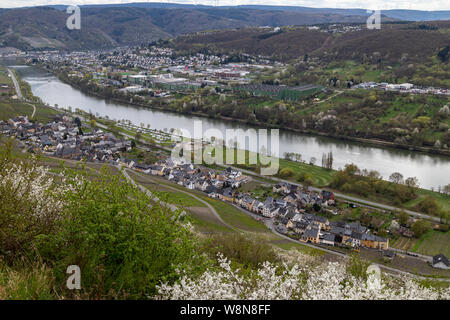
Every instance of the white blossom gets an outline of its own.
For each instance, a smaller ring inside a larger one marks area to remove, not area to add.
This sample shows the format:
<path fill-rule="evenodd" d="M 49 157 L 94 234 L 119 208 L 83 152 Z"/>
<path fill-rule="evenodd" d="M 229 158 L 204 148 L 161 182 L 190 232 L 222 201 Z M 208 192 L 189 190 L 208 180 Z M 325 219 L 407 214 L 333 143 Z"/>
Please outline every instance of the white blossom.
<path fill-rule="evenodd" d="M 241 276 L 238 270 L 232 270 L 230 260 L 220 255 L 218 259 L 219 269 L 209 269 L 197 278 L 192 278 L 185 274 L 181 275 L 180 281 L 172 285 L 166 283 L 159 286 L 159 299 L 181 299 L 185 300 L 204 299 L 243 299 L 274 300 L 278 299 L 335 300 L 392 300 L 403 299 L 434 300 L 441 299 L 448 300 L 450 296 L 450 288 L 440 289 L 430 288 L 420 285 L 418 281 L 408 276 L 397 278 L 384 273 L 379 286 L 369 286 L 366 280 L 355 277 L 348 273 L 345 262 L 321 262 L 311 263 L 311 256 L 301 255 L 296 255 L 305 259 L 304 265 L 300 260 L 290 265 L 284 263 L 278 266 L 268 262 L 263 263 L 258 270 L 247 276 Z"/>

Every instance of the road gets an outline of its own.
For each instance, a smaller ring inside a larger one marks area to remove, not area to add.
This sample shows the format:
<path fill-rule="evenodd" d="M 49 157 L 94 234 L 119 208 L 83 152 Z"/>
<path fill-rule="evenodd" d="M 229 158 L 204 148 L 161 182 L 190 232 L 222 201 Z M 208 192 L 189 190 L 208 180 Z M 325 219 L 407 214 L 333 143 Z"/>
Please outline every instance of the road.
<path fill-rule="evenodd" d="M 17 95 L 20 99 L 23 99 L 23 97 L 20 86 L 16 78 L 14 73 L 8 67 L 8 72 L 10 76 L 13 81 Z"/>
<path fill-rule="evenodd" d="M 316 102 L 316 104 L 319 104 L 327 101 L 335 97 L 340 95 L 340 94 L 344 93 L 344 91 L 340 91 L 336 90 L 337 93 L 331 96 L 324 100 Z"/>
<path fill-rule="evenodd" d="M 31 118 L 34 118 L 36 112 L 36 108 L 33 104 L 29 103 L 27 99 L 23 97 L 20 86 L 14 74 L 10 68 L 7 69 L 10 76 L 13 81 L 13 83 L 15 87 L 16 93 L 19 99 L 24 100 L 26 104 L 32 107 L 33 107 L 33 112 L 31 116 Z"/>
<path fill-rule="evenodd" d="M 176 188 L 170 186 L 164 183 L 163 187 L 166 188 L 170 189 L 176 192 L 180 192 L 185 194 L 195 199 L 204 204 L 217 219 L 225 226 L 231 229 L 240 233 L 243 232 L 225 222 L 217 212 L 215 208 L 206 201 L 195 195 L 189 192 Z M 130 170 L 128 169 L 121 170 L 127 179 L 127 180 L 136 185 L 154 200 L 158 200 L 158 198 L 152 195 L 150 191 L 146 188 L 138 184 L 128 175 L 127 170 Z M 147 177 L 145 178 L 155 183 L 161 185 L 159 182 L 154 180 Z M 176 208 L 178 208 L 177 207 L 173 205 L 169 205 Z"/>

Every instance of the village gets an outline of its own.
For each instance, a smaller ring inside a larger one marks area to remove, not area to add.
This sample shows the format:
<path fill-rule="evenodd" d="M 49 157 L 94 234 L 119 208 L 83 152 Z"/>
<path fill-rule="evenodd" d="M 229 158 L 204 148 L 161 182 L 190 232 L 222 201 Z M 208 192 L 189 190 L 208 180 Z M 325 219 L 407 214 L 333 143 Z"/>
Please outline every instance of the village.
<path fill-rule="evenodd" d="M 331 221 L 317 212 L 328 212 L 334 215 L 339 213 L 333 193 L 328 191 L 316 192 L 311 189 L 287 183 L 280 183 L 272 186 L 273 193 L 280 196 L 276 198 L 270 197 L 263 199 L 248 192 L 240 191 L 241 186 L 251 181 L 251 177 L 243 175 L 241 171 L 229 167 L 220 171 L 194 165 L 183 159 L 174 159 L 166 156 L 152 164 L 146 164 L 124 157 L 124 153 L 131 151 L 135 144 L 132 140 L 116 138 L 112 133 L 97 129 L 89 130 L 90 128 L 82 124 L 79 118 L 66 115 L 58 115 L 54 121 L 44 125 L 30 122 L 27 117 L 21 116 L 6 122 L 0 120 L 0 134 L 14 136 L 23 143 L 28 152 L 45 154 L 51 156 L 65 159 L 104 163 L 115 166 L 121 166 L 154 176 L 160 177 L 191 190 L 196 190 L 257 215 L 264 219 L 270 219 L 278 233 L 286 235 L 301 242 L 319 245 L 340 246 L 357 250 L 361 247 L 387 251 L 389 247 L 389 239 L 373 235 L 370 230 L 356 222 Z"/>
<path fill-rule="evenodd" d="M 55 71 L 65 67 L 69 77 L 83 78 L 87 76 L 92 77 L 91 81 L 100 86 L 107 86 L 127 92 L 137 93 L 143 91 L 148 91 L 152 97 L 168 97 L 172 91 L 181 91 L 194 90 L 205 86 L 226 87 L 233 85 L 244 85 L 250 83 L 253 78 L 265 69 L 271 69 L 275 66 L 284 66 L 278 62 L 272 62 L 265 57 L 260 56 L 256 57 L 245 55 L 247 62 L 232 63 L 228 55 L 209 55 L 200 53 L 177 57 L 172 49 L 159 47 L 155 45 L 144 48 L 135 47 L 125 48 L 116 48 L 112 51 L 97 51 L 62 53 L 54 51 L 46 51 L 29 55 L 26 63 L 39 63 L 51 66 Z"/>

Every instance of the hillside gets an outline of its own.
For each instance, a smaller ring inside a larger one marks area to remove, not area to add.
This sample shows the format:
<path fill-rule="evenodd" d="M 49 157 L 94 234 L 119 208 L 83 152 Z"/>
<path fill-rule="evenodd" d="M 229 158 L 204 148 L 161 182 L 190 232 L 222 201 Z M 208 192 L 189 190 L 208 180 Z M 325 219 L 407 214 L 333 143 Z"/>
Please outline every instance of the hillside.
<path fill-rule="evenodd" d="M 287 27 L 276 33 L 267 30 L 255 28 L 251 29 L 230 31 L 218 31 L 178 37 L 171 45 L 180 51 L 189 50 L 207 49 L 226 53 L 240 52 L 270 56 L 285 62 L 298 58 L 303 58 L 304 55 L 315 56 L 327 61 L 353 59 L 359 62 L 369 59 L 393 63 L 398 62 L 403 57 L 413 61 L 421 61 L 436 54 L 439 49 L 450 44 L 450 21 L 438 21 L 440 22 L 383 24 L 381 30 L 368 30 L 363 24 L 358 31 L 339 33 L 320 32 L 329 28 L 326 24 L 321 26 L 323 30 L 309 30 L 303 27 Z"/>
<path fill-rule="evenodd" d="M 118 7 L 158 8 L 185 9 L 209 9 L 213 8 L 218 9 L 227 9 L 231 8 L 240 9 L 253 9 L 271 11 L 283 11 L 298 12 L 314 14 L 335 14 L 347 16 L 365 16 L 369 15 L 366 9 L 333 8 L 317 8 L 297 6 L 254 5 L 222 6 L 195 5 L 190 4 L 154 2 L 138 2 L 134 3 L 112 4 L 83 5 L 82 8 L 90 8 L 95 7 L 99 8 Z M 395 9 L 397 10 L 383 10 L 383 15 L 390 18 L 411 21 L 421 21 L 444 20 L 450 19 L 450 10 L 425 11 L 419 10 Z M 66 6 L 56 5 L 51 7 L 56 8 L 61 10 L 65 10 Z"/>
<path fill-rule="evenodd" d="M 70 50 L 89 49 L 135 44 L 203 30 L 240 28 L 254 26 L 276 26 L 317 24 L 343 22 L 364 22 L 367 18 L 362 16 L 321 13 L 308 13 L 289 11 L 271 10 L 261 10 L 241 8 L 175 8 L 145 8 L 129 6 L 114 6 L 103 7 L 90 6 L 82 8 L 82 25 L 81 30 L 67 30 L 66 25 L 66 20 L 69 16 L 65 11 L 49 7 L 38 7 L 0 10 L 0 47 L 13 47 L 25 50 L 51 48 L 58 48 Z"/>

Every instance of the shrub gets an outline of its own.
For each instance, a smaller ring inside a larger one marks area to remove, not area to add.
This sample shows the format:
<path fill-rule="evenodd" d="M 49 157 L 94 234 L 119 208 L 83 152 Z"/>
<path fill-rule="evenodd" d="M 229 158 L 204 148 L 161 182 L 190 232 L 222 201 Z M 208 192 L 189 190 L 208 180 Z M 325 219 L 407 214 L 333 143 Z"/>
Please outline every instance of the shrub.
<path fill-rule="evenodd" d="M 220 235 L 216 235 L 206 238 L 204 245 L 204 250 L 210 254 L 211 258 L 216 258 L 217 254 L 221 253 L 234 262 L 236 262 L 246 267 L 256 268 L 264 262 L 268 261 L 272 263 L 276 263 L 280 261 L 272 246 L 269 245 L 255 237 L 248 236 L 244 236 L 240 234 L 222 234 Z"/>
<path fill-rule="evenodd" d="M 279 171 L 279 176 L 283 178 L 287 178 L 293 176 L 294 172 L 291 168 L 284 168 Z"/>
<path fill-rule="evenodd" d="M 86 180 L 80 183 L 72 179 L 73 192 L 68 193 L 56 234 L 40 236 L 37 246 L 43 258 L 54 266 L 57 283 L 64 284 L 64 280 L 67 276 L 65 272 L 68 265 L 78 265 L 81 270 L 83 293 L 97 298 L 114 297 L 140 298 L 155 295 L 155 286 L 162 281 L 172 281 L 176 279 L 175 269 L 181 267 L 200 266 L 195 250 L 194 240 L 189 231 L 179 219 L 179 215 L 156 203 L 150 203 L 148 196 L 117 175 L 113 175 L 104 168 L 102 174 L 91 181 Z"/>

